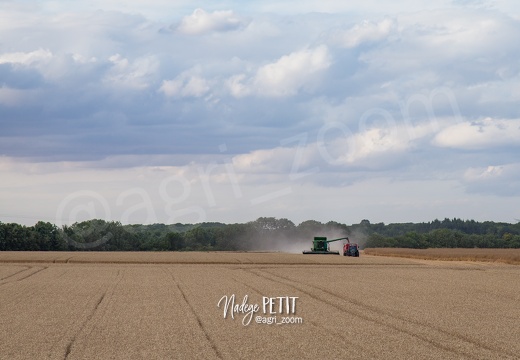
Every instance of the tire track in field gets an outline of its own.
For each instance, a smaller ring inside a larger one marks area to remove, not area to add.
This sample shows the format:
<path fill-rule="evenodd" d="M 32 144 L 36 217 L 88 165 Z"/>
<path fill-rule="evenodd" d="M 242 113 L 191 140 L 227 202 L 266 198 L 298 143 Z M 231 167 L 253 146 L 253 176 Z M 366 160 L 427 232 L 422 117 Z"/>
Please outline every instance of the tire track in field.
<path fill-rule="evenodd" d="M 69 356 L 72 350 L 72 347 L 76 341 L 77 338 L 80 334 L 85 328 L 95 314 L 101 304 L 105 298 L 107 291 L 105 291 L 98 300 L 94 307 L 91 311 L 87 316 L 87 317 L 81 325 L 79 329 L 76 333 L 67 344 L 64 357 L 65 360 L 68 359 Z"/>
<path fill-rule="evenodd" d="M 19 271 L 15 273 L 0 279 L 0 286 L 10 283 L 17 282 L 28 278 L 48 268 L 48 266 L 45 266 L 35 270 L 36 271 L 30 271 L 34 269 L 36 267 L 32 266 L 31 266 L 27 268 Z M 20 275 L 24 273 L 25 272 L 26 272 L 31 272 L 25 276 L 17 277 L 15 276 Z"/>
<path fill-rule="evenodd" d="M 307 321 L 310 325 L 320 330 L 315 331 L 321 333 L 329 333 L 335 335 L 337 339 L 340 339 L 347 348 L 352 348 L 350 347 L 358 346 L 358 344 L 351 340 L 351 338 L 347 336 L 343 333 L 334 329 L 331 329 L 324 326 L 313 321 Z M 247 283 L 236 278 L 233 278 L 234 281 L 252 290 L 261 296 L 264 296 L 265 293 Z M 363 348 L 363 351 L 369 353 L 375 357 L 377 357 L 378 354 L 369 348 Z M 237 269 L 245 272 L 250 273 L 251 272 L 243 268 Z M 350 358 L 352 358 L 352 353 Z M 253 274 L 257 276 L 259 275 Z"/>
<path fill-rule="evenodd" d="M 29 299 L 42 288 L 46 286 L 44 283 L 36 283 L 29 286 L 23 286 L 18 292 L 18 288 L 15 288 L 15 292 L 12 297 L 2 301 L 2 307 L 5 308 L 14 303 L 18 303 L 24 299 Z M 47 266 L 34 270 L 35 266 L 29 266 L 29 268 L 18 272 L 8 277 L 4 278 L 5 282 L 0 282 L 0 286 L 12 284 L 19 282 L 28 278 L 48 268 Z M 18 278 L 17 275 L 22 275 L 22 277 Z M 28 274 L 23 274 L 27 272 L 31 272 Z"/>
<path fill-rule="evenodd" d="M 17 275 L 18 274 L 22 272 L 26 271 L 32 267 L 24 266 L 23 266 L 24 268 L 14 273 L 1 278 L 0 277 L 0 281 L 2 281 L 10 278 Z M 3 285 L 4 283 L 0 283 L 0 285 Z M 8 282 L 4 282 L 6 283 Z"/>
<path fill-rule="evenodd" d="M 73 350 L 76 345 L 78 339 L 86 330 L 91 325 L 92 319 L 100 313 L 102 304 L 107 303 L 115 290 L 115 289 L 119 284 L 123 277 L 119 269 L 116 275 L 116 282 L 112 286 L 108 286 L 96 302 L 94 306 L 86 316 L 84 320 L 80 324 L 79 328 L 67 343 L 65 349 L 65 353 L 63 359 L 67 360 L 71 354 Z M 93 331 L 93 327 L 87 334 L 86 337 Z M 104 307 L 104 311 L 106 311 L 106 307 Z"/>
<path fill-rule="evenodd" d="M 258 289 L 254 287 L 250 284 L 242 281 L 237 278 L 238 277 L 232 276 L 232 280 L 240 284 L 245 286 L 245 287 L 249 288 L 261 296 L 263 296 L 262 292 Z M 236 271 L 240 271 L 245 272 L 245 268 L 244 267 L 241 267 L 237 268 L 228 268 L 229 270 Z"/>
<path fill-rule="evenodd" d="M 293 288 L 307 295 L 316 300 L 327 304 L 348 315 L 357 317 L 369 322 L 395 330 L 422 341 L 431 345 L 436 348 L 453 354 L 457 356 L 472 359 L 473 355 L 464 352 L 434 340 L 429 337 L 407 329 L 402 326 L 396 325 L 393 321 L 383 320 L 381 316 L 390 318 L 399 322 L 410 323 L 425 328 L 431 332 L 433 330 L 440 331 L 427 325 L 401 318 L 383 311 L 366 305 L 358 301 L 352 301 L 352 299 L 346 299 L 331 292 L 316 286 L 305 283 L 298 283 L 310 288 L 326 294 L 334 299 L 350 303 L 348 307 L 348 312 L 344 307 L 337 304 L 333 301 L 305 289 L 301 286 L 294 285 L 296 280 L 274 274 L 265 270 L 248 269 L 248 271 L 258 276 Z M 440 330 L 442 336 L 452 335 L 443 330 Z M 354 311 L 353 306 L 361 307 L 362 310 Z M 489 348 L 490 351 L 496 352 L 496 349 Z M 472 342 L 472 345 L 480 345 Z"/>
<path fill-rule="evenodd" d="M 14 281 L 21 281 L 26 279 L 38 273 L 47 269 L 49 267 L 47 266 L 44 267 L 35 271 L 30 274 L 29 274 L 26 276 L 17 279 Z"/>
<path fill-rule="evenodd" d="M 493 353 L 501 352 L 504 355 L 510 356 L 515 359 L 518 358 L 517 354 L 506 351 L 506 350 L 494 348 L 489 346 L 484 343 L 480 342 L 458 333 L 450 331 L 434 325 L 428 325 L 415 320 L 403 317 L 381 309 L 374 306 L 368 305 L 358 300 L 350 298 L 344 298 L 340 295 L 328 290 L 315 285 L 305 284 L 311 287 L 322 291 L 334 297 L 351 303 L 361 308 L 365 308 L 372 312 L 398 320 L 404 323 L 409 323 L 419 327 L 425 328 L 429 330 L 434 330 L 439 333 L 448 338 L 454 338 L 472 345 L 476 348 L 482 348 Z M 294 281 L 288 278 L 265 271 L 270 274 L 279 277 L 288 281 Z"/>
<path fill-rule="evenodd" d="M 191 312 L 194 316 L 201 330 L 213 351 L 214 351 L 215 355 L 218 359 L 224 359 L 218 348 L 215 342 L 210 335 L 206 328 L 205 328 L 201 319 L 188 299 L 185 293 L 180 284 L 176 279 L 173 273 L 169 272 L 173 282 L 179 291 L 183 298 L 183 299 L 188 306 Z"/>
<path fill-rule="evenodd" d="M 498 352 L 505 356 L 508 356 L 514 359 L 518 359 L 518 355 L 503 349 L 493 347 L 456 332 L 450 331 L 434 325 L 425 324 L 415 320 L 403 317 L 381 309 L 374 306 L 368 305 L 358 300 L 350 298 L 345 298 L 340 295 L 329 290 L 318 286 L 304 283 L 303 284 L 323 292 L 337 299 L 348 302 L 363 309 L 367 309 L 371 312 L 394 319 L 406 324 L 410 324 L 430 331 L 432 330 L 449 340 L 455 338 L 478 349 L 481 348 L 495 354 Z M 270 271 L 263 271 L 271 275 L 293 283 L 294 279 L 271 273 Z M 382 322 L 383 325 L 392 326 L 393 328 L 393 324 Z M 472 356 L 474 355 L 464 353 L 465 356 Z"/>

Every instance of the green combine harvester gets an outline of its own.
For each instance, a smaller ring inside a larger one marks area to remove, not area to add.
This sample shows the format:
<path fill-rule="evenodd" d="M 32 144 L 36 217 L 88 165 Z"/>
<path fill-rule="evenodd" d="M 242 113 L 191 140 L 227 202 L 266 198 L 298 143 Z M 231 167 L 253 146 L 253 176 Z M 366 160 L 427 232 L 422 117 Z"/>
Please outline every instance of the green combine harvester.
<path fill-rule="evenodd" d="M 348 237 L 339 238 L 335 239 L 327 240 L 327 237 L 314 237 L 313 244 L 313 246 L 310 251 L 308 250 L 303 251 L 303 254 L 325 254 L 338 255 L 341 253 L 338 251 L 330 251 L 330 248 L 329 243 L 341 240 L 345 240 L 349 241 Z"/>

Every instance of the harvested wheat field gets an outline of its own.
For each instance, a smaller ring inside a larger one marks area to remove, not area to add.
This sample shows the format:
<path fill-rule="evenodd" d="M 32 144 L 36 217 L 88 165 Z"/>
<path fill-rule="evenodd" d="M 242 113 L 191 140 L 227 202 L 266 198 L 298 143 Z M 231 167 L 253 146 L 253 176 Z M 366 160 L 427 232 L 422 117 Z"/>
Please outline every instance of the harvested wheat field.
<path fill-rule="evenodd" d="M 411 258 L 420 259 L 458 261 L 474 261 L 497 262 L 520 265 L 520 249 L 495 249 L 473 248 L 440 248 L 420 249 L 398 248 L 375 248 L 373 249 L 365 249 L 365 254 L 384 256 L 390 256 Z"/>
<path fill-rule="evenodd" d="M 339 256 L 268 253 L 97 253 L 93 252 L 55 253 L 7 253 L 0 253 L 0 359 L 286 359 L 518 359 L 520 352 L 520 266 L 493 263 L 441 262 L 366 255 L 356 258 Z M 236 306 L 232 312 L 233 297 Z"/>

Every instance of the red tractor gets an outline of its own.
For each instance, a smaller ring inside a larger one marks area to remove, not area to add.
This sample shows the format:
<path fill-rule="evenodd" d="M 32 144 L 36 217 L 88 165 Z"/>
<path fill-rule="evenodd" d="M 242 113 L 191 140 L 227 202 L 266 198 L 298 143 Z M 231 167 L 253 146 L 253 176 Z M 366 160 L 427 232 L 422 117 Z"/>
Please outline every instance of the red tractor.
<path fill-rule="evenodd" d="M 344 244 L 343 249 L 343 254 L 344 256 L 348 256 L 359 257 L 359 247 L 357 243 L 350 243 L 349 239 L 347 237 L 347 242 Z"/>

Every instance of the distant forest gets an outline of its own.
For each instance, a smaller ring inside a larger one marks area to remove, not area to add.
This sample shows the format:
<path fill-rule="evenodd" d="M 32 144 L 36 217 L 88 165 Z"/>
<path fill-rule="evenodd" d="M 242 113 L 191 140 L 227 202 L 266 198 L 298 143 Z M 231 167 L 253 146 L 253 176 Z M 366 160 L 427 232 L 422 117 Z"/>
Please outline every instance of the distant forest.
<path fill-rule="evenodd" d="M 97 219 L 75 223 L 69 226 L 58 227 L 52 223 L 40 221 L 33 226 L 26 226 L 14 223 L 0 223 L 0 251 L 174 251 L 276 251 L 299 252 L 310 247 L 313 236 L 326 236 L 330 239 L 348 236 L 352 242 L 358 242 L 361 248 L 390 247 L 415 248 L 520 248 L 520 223 L 478 222 L 471 220 L 452 219 L 436 220 L 425 223 L 397 223 L 391 224 L 377 223 L 373 224 L 363 219 L 359 224 L 347 225 L 332 221 L 327 223 L 311 220 L 295 225 L 291 220 L 263 217 L 254 221 L 240 224 L 228 224 L 207 222 L 198 224 L 181 224 L 123 225 L 118 222 Z"/>

